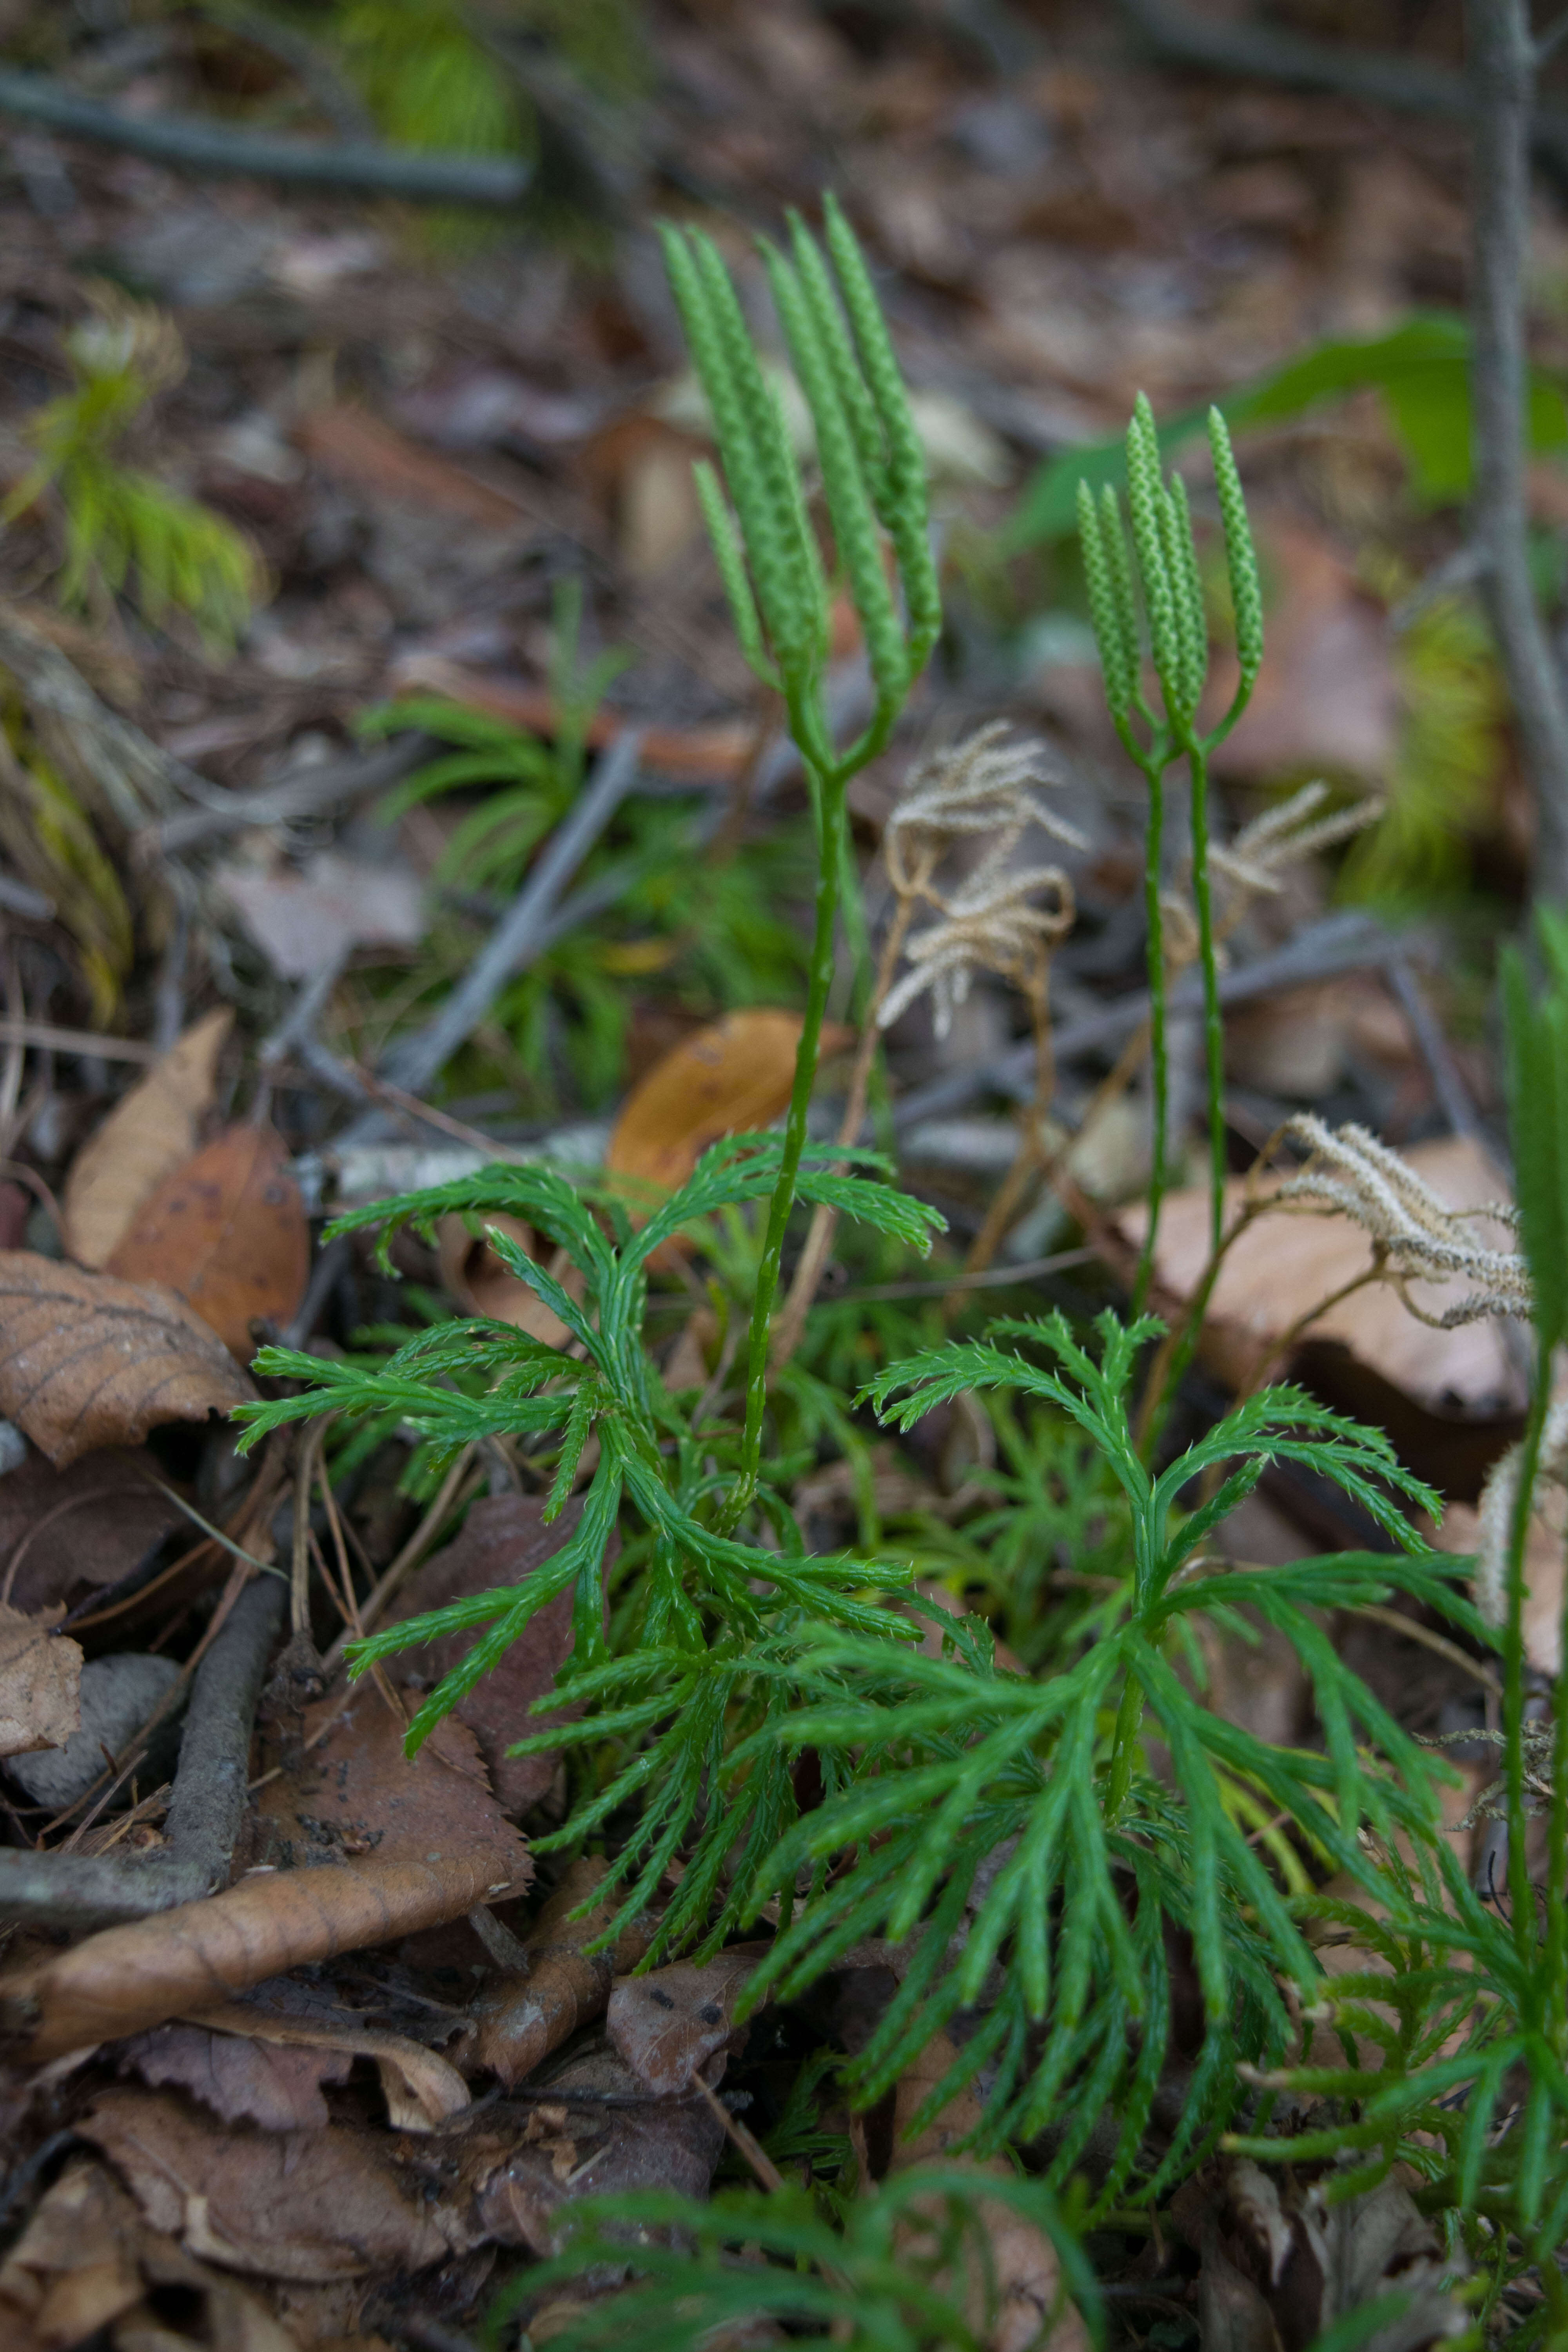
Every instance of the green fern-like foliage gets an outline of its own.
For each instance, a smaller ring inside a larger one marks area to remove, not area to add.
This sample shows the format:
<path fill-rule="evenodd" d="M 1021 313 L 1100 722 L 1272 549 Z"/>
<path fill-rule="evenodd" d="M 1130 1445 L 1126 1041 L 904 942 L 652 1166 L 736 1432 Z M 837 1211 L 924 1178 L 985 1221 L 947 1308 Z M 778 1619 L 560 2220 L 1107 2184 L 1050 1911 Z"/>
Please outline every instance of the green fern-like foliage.
<path fill-rule="evenodd" d="M 810 2196 L 799 2189 L 721 2191 L 706 2204 L 666 2191 L 591 2200 L 572 2207 L 567 2246 L 552 2261 L 523 2272 L 489 2313 L 483 2343 L 498 2352 L 523 2300 L 537 2306 L 566 2286 L 624 2266 L 633 2245 L 638 2278 L 628 2290 L 582 2308 L 551 2341 L 568 2352 L 611 2352 L 634 2342 L 644 2352 L 695 2352 L 734 2331 L 771 2322 L 790 2336 L 830 2340 L 855 2352 L 978 2352 L 992 2343 L 1002 2302 L 986 2209 L 1034 2227 L 1054 2245 L 1061 2270 L 1064 2297 L 1075 2300 L 1098 2347 L 1104 2337 L 1102 2306 L 1092 2273 L 1053 2198 L 1033 2180 L 976 2177 L 955 2168 L 924 2165 L 889 2177 L 875 2193 L 847 2203 L 842 2231 L 833 2228 Z"/>
<path fill-rule="evenodd" d="M 1156 1476 L 1141 1461 L 1128 1419 L 1128 1385 L 1136 1351 L 1158 1327 L 1103 1316 L 1097 1358 L 1058 1317 L 994 1329 L 1047 1356 L 1045 1367 L 994 1340 L 944 1347 L 888 1371 L 869 1394 L 905 1426 L 959 1391 L 1006 1388 L 1050 1403 L 1083 1429 L 1112 1469 L 1131 1515 L 1131 1575 L 1075 1664 L 1041 1679 L 998 1672 L 978 1631 L 954 1635 L 944 1657 L 904 1656 L 850 1636 L 813 1636 L 795 1671 L 805 1703 L 737 1751 L 731 1771 L 739 1780 L 773 1740 L 814 1751 L 843 1785 L 781 1839 L 757 1882 L 758 1895 L 811 1889 L 773 1946 L 746 1997 L 796 1994 L 868 1935 L 917 1942 L 892 2004 L 849 2073 L 858 2097 L 879 2097 L 936 2032 L 968 2013 L 976 2028 L 930 2104 L 933 2112 L 984 2070 L 991 2084 L 984 2143 L 1032 2139 L 1069 2110 L 1051 2177 L 1066 2178 L 1106 2108 L 1119 2119 L 1116 2155 L 1101 2201 L 1114 2200 L 1135 2168 L 1165 2057 L 1172 2005 L 1169 1929 L 1189 1941 L 1204 1998 L 1205 2032 L 1180 2125 L 1141 2187 L 1153 2195 L 1236 2105 L 1236 2063 L 1282 2052 L 1292 2029 L 1279 1975 L 1310 1991 L 1320 1973 L 1285 1892 L 1249 1837 L 1258 1801 L 1290 1824 L 1300 1847 L 1372 1892 L 1379 1880 L 1373 1852 L 1400 1835 L 1425 1847 L 1435 1818 L 1435 1762 L 1342 1664 L 1320 1619 L 1401 1589 L 1477 1633 L 1475 1612 L 1455 1589 L 1455 1568 L 1416 1545 L 1399 1506 L 1426 1499 L 1385 1441 L 1288 1388 L 1254 1396 Z M 1397 1555 L 1344 1555 L 1269 1570 L 1214 1572 L 1201 1561 L 1205 1539 L 1277 1459 L 1306 1464 L 1355 1497 L 1401 1549 Z M 1289 1636 L 1311 1673 L 1327 1745 L 1321 1755 L 1275 1748 L 1209 1711 L 1174 1670 L 1199 1658 L 1194 1620 L 1238 1632 L 1249 1608 Z M 1184 1516 L 1180 1502 L 1206 1474 L 1226 1472 L 1208 1498 Z M 1170 1786 L 1152 1777 L 1143 1749 L 1154 1738 L 1171 1758 Z"/>
<path fill-rule="evenodd" d="M 268 1429 L 332 1410 L 351 1423 L 398 1415 L 442 1458 L 487 1435 L 521 1433 L 552 1444 L 556 1467 L 546 1517 L 563 1508 L 591 1436 L 600 1449 L 576 1530 L 524 1583 L 468 1599 L 377 1634 L 353 1651 L 354 1672 L 397 1650 L 463 1631 L 479 1638 L 418 1710 L 407 1734 L 410 1753 L 557 1594 L 574 1594 L 573 1695 L 593 1705 L 591 1740 L 605 1754 L 621 1742 L 626 1760 L 552 1843 L 570 1843 L 626 1807 L 639 1810 L 609 1882 L 628 1886 L 622 1921 L 646 1909 L 670 1858 L 685 1850 L 688 1872 L 660 1928 L 658 1950 L 703 1936 L 715 1947 L 737 1923 L 742 1893 L 795 1812 L 788 1757 L 779 1747 L 724 1814 L 704 1807 L 709 1775 L 721 1763 L 737 1719 L 760 1731 L 780 1707 L 805 1632 L 835 1626 L 885 1642 L 910 1630 L 868 1593 L 868 1570 L 856 1559 L 807 1558 L 777 1496 L 763 1502 L 788 1538 L 771 1550 L 735 1538 L 716 1524 L 722 1481 L 656 1387 L 642 1339 L 649 1258 L 677 1234 L 769 1197 L 778 1179 L 778 1139 L 740 1135 L 710 1149 L 687 1183 L 635 1234 L 612 1199 L 609 1239 L 574 1186 L 550 1167 L 502 1167 L 348 1215 L 335 1231 L 382 1227 L 382 1250 L 404 1225 L 429 1235 L 442 1215 L 506 1212 L 564 1249 L 585 1280 L 583 1305 L 496 1227 L 491 1245 L 562 1320 L 580 1353 L 565 1354 L 506 1326 L 472 1320 L 433 1326 L 375 1367 L 266 1349 L 258 1370 L 301 1384 L 296 1393 L 239 1408 L 247 1446 Z M 923 1252 L 941 1222 L 933 1211 L 870 1176 L 808 1163 L 799 1171 L 799 1197 L 826 1202 Z M 647 1536 L 631 1654 L 610 1657 L 604 1636 L 605 1555 L 625 1506 Z M 877 1155 L 845 1152 L 837 1159 L 875 1168 Z M 746 1849 L 738 1871 L 729 1854 L 738 1836 Z"/>
<path fill-rule="evenodd" d="M 52 493 L 64 519 L 64 559 L 57 591 L 67 605 L 84 605 L 96 589 L 127 593 L 148 620 L 161 621 L 173 610 L 188 614 L 207 643 L 219 649 L 234 644 L 265 589 L 263 571 L 250 543 L 224 518 L 120 459 L 121 444 L 151 399 L 184 369 L 184 352 L 172 323 L 155 313 L 105 294 L 96 317 L 68 335 L 67 350 L 75 379 L 71 390 L 37 411 L 26 429 L 37 461 L 0 510 L 0 522 L 10 522 Z"/>

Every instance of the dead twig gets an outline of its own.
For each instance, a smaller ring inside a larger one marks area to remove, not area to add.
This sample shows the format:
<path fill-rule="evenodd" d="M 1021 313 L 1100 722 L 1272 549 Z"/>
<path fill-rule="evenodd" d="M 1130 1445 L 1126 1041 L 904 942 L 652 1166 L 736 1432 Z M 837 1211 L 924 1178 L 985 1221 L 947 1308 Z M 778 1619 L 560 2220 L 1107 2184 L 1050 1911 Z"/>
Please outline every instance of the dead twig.
<path fill-rule="evenodd" d="M 207 122 L 180 115 L 135 116 L 79 95 L 48 76 L 0 68 L 0 111 L 94 143 L 115 147 L 171 167 L 207 176 L 247 176 L 295 185 L 374 193 L 411 201 L 510 208 L 520 202 L 531 182 L 532 167 L 521 158 L 453 154 L 390 148 L 374 141 L 325 142 L 246 131 L 227 122 Z"/>

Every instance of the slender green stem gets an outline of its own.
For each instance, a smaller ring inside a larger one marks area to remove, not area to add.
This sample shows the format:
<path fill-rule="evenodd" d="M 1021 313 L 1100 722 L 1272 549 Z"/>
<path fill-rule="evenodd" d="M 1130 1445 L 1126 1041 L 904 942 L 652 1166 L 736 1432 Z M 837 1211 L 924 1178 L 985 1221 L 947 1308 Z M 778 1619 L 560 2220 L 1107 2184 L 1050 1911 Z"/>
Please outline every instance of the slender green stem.
<path fill-rule="evenodd" d="M 771 1319 L 779 1280 L 783 1248 L 806 1135 L 807 1118 L 817 1064 L 822 1026 L 835 967 L 834 947 L 839 893 L 847 776 L 831 771 L 817 776 L 817 796 L 821 813 L 820 861 L 806 1005 L 778 1177 L 772 1195 L 749 1331 L 745 1418 L 740 1474 L 722 1515 L 725 1529 L 734 1528 L 755 1496 L 759 1476 L 769 1362 Z"/>
<path fill-rule="evenodd" d="M 1211 1223 L 1211 1256 L 1219 1251 L 1223 1234 L 1226 1158 L 1224 1100 L 1224 1038 L 1213 922 L 1208 828 L 1208 772 L 1205 745 L 1194 738 L 1187 744 L 1191 787 L 1192 873 L 1197 915 L 1204 992 L 1205 1052 L 1210 1148 Z"/>
<path fill-rule="evenodd" d="M 1150 793 L 1145 859 L 1145 889 L 1152 1122 L 1152 1165 L 1148 1198 L 1148 1224 L 1133 1286 L 1131 1310 L 1134 1317 L 1142 1312 L 1152 1274 L 1159 1220 L 1167 1178 L 1169 1081 L 1166 1040 L 1166 980 L 1161 896 L 1163 826 L 1163 760 L 1158 765 L 1152 758 L 1143 766 Z"/>
<path fill-rule="evenodd" d="M 1531 1505 L 1552 1386 L 1550 1349 L 1542 1347 L 1529 1414 L 1520 1450 L 1519 1478 L 1510 1527 L 1507 1585 L 1507 1612 L 1502 1643 L 1504 1761 L 1508 1837 L 1508 1878 L 1515 1947 L 1525 1969 L 1533 1973 L 1537 1939 L 1537 1915 L 1528 1863 L 1523 1750 L 1525 1657 L 1523 1630 L 1525 1566 Z"/>

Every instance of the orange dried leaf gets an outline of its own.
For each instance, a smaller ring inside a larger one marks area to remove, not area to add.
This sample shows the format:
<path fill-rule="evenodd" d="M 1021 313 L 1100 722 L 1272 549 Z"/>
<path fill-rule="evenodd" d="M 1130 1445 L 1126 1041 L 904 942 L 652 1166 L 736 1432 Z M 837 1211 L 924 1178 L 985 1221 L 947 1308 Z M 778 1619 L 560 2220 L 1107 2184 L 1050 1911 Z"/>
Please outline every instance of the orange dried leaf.
<path fill-rule="evenodd" d="M 254 1397 L 250 1383 L 210 1328 L 172 1289 L 75 1267 L 27 1252 L 0 1252 L 0 1412 L 15 1422 L 58 1469 L 96 1448 L 139 1444 L 154 1426 L 178 1420 L 199 1422 Z"/>
<path fill-rule="evenodd" d="M 246 1360 L 255 1351 L 250 1327 L 255 1320 L 284 1325 L 300 1304 L 309 1275 L 309 1231 L 303 1203 L 282 1140 L 270 1127 L 234 1125 L 167 1179 L 146 1202 L 109 1259 L 108 1271 L 132 1280 L 165 1283 L 177 1289 L 236 1356 Z"/>
<path fill-rule="evenodd" d="M 70 1255 L 86 1266 L 104 1266 L 143 1204 L 196 1149 L 201 1119 L 213 1104 L 218 1055 L 234 1023 L 232 1010 L 225 1006 L 194 1025 L 118 1103 L 73 1160 L 64 1192 L 65 1239 Z"/>
<path fill-rule="evenodd" d="M 774 1008 L 737 1012 L 697 1032 L 667 1053 L 635 1087 L 619 1115 L 606 1154 L 606 1169 L 668 1192 L 684 1183 L 704 1149 L 726 1135 L 766 1128 L 788 1108 L 803 1024 L 800 1015 Z M 824 1052 L 835 1050 L 849 1034 L 837 1029 L 824 1032 Z"/>

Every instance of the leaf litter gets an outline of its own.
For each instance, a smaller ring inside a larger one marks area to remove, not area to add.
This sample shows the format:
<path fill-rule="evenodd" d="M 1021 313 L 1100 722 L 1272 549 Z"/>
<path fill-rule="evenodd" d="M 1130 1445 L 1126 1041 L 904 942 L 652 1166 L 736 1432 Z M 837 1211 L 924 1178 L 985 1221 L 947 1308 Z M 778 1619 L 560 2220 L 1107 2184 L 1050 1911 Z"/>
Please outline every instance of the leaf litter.
<path fill-rule="evenodd" d="M 602 1423 L 555 1494 L 556 1460 L 526 1426 L 453 1457 L 419 1419 L 427 1390 L 365 1425 L 333 1424 L 300 1519 L 298 1452 L 238 1463 L 216 1417 L 285 1378 L 247 1367 L 310 1297 L 316 1363 L 354 1365 L 458 1316 L 591 1360 L 595 1293 L 547 1217 L 459 1208 L 393 1256 L 395 1291 L 355 1243 L 316 1247 L 308 1221 L 337 1170 L 347 1202 L 542 1147 L 577 1170 L 600 1160 L 636 1223 L 727 1133 L 766 1129 L 787 1110 L 799 998 L 758 962 L 763 919 L 789 899 L 760 863 L 769 835 L 810 821 L 799 779 L 774 771 L 771 716 L 744 698 L 684 470 L 707 423 L 665 305 L 551 257 L 409 261 L 390 231 L 341 254 L 291 198 L 185 188 L 60 142 L 75 225 L 141 257 L 197 361 L 149 427 L 263 546 L 279 593 L 218 662 L 133 616 L 16 642 L 18 806 L 50 810 L 68 853 L 5 834 L 21 881 L 60 919 L 19 916 L 6 1038 L 31 1022 L 29 1093 L 0 1079 L 5 1150 L 62 1204 L 19 1187 L 0 1307 L 0 1409 L 26 1434 L 20 1466 L 0 1477 L 7 1633 L 0 1692 L 58 1748 L 69 1704 L 35 1675 L 124 1654 L 192 1655 L 234 1573 L 289 1559 L 294 1677 L 262 1703 L 233 1883 L 129 1925 L 12 1929 L 1 1993 L 10 2227 L 0 2271 L 19 2345 L 444 2346 L 481 2326 L 499 2284 L 544 2341 L 554 2326 L 638 2340 L 637 2245 L 707 2281 L 693 2212 L 715 2216 L 721 2285 L 738 2273 L 830 2281 L 837 2263 L 867 2306 L 896 2272 L 993 2352 L 1087 2342 L 1092 2300 L 1003 2163 L 961 2146 L 992 2090 L 989 1989 L 852 2113 L 833 2067 L 952 1968 L 983 1916 L 984 1882 L 936 1937 L 862 1940 L 805 1990 L 740 2015 L 756 1958 L 789 1931 L 788 1896 L 716 1948 L 638 1970 L 689 1879 L 716 1910 L 745 1864 L 739 1843 L 660 1855 L 618 1927 L 627 1812 L 602 1816 L 584 1853 L 551 1841 L 639 1752 L 636 1726 L 585 1748 L 595 1698 L 531 1710 L 572 1667 L 637 1649 L 649 1543 L 631 1515 L 600 1587 L 575 1576 L 409 1760 L 405 1718 L 483 1641 L 487 1596 L 526 1594 L 582 1537 Z M 651 12 L 663 81 L 647 102 L 720 205 L 811 204 L 825 135 L 847 156 L 952 532 L 1004 524 L 1034 456 L 1106 432 L 1141 384 L 1163 415 L 1289 355 L 1335 307 L 1373 321 L 1454 275 L 1451 133 L 1380 118 L 1376 155 L 1329 98 L 1178 79 L 1078 44 L 998 63 L 989 18 L 902 26 L 895 42 L 847 10 Z M 930 1301 L 875 1295 L 930 1278 L 846 1223 L 815 1309 L 823 1336 L 780 1386 L 781 1487 L 868 1561 L 915 1559 L 927 1664 L 978 1627 L 1006 1674 L 1074 1653 L 1115 1499 L 993 1395 L 973 1465 L 952 1493 L 853 1398 L 880 1368 L 932 1344 Z M 1401 445 L 1326 410 L 1263 459 L 1260 537 L 1271 570 L 1264 688 L 1216 764 L 1239 833 L 1275 790 L 1321 768 L 1385 791 L 1433 855 L 1433 816 L 1412 803 L 1411 700 L 1422 686 L 1380 563 L 1392 544 L 1426 560 L 1403 506 Z M 1404 2352 L 1459 2326 L 1458 2264 L 1421 2214 L 1413 2175 L 1339 2197 L 1313 2159 L 1291 2170 L 1215 2157 L 1151 2216 L 1117 2206 L 1094 2239 L 1114 2341 L 1297 2347 L 1395 2293 L 1406 2308 L 1357 2340 Z M 510 718 L 548 757 L 641 727 L 655 792 L 622 812 L 587 892 L 615 910 L 586 914 L 510 974 L 421 1113 L 367 1096 L 387 1042 L 455 985 L 538 863 L 508 863 L 505 782 L 473 768 L 367 846 L 351 794 L 310 800 L 360 710 L 391 692 L 437 690 Z M 1287 1340 L 1308 1383 L 1386 1416 L 1406 1457 L 1439 1472 L 1447 1549 L 1477 1548 L 1466 1516 L 1516 1434 L 1525 1383 L 1495 1325 L 1437 1336 L 1370 1286 L 1295 1326 L 1366 1264 L 1366 1236 L 1331 1216 L 1265 1219 L 1236 1246 L 1206 1316 L 1202 1365 L 1242 1385 Z M 994 580 L 964 602 L 952 645 L 973 642 L 1063 764 L 1080 928 L 1058 964 L 1058 1026 L 1068 1031 L 1141 986 L 1138 815 L 1099 786 L 1115 758 L 1079 613 L 998 634 Z M 1237 1044 L 1232 1166 L 1303 1108 L 1398 1140 L 1460 1206 L 1506 1189 L 1467 1139 L 1442 1138 L 1442 1084 L 1403 1033 L 1308 992 L 1262 999 L 1250 1056 Z M 650 1265 L 655 1309 L 697 1337 L 664 1370 L 712 1416 L 681 1464 L 682 1495 L 728 1472 L 724 1433 L 744 1378 L 744 1219 L 731 1210 Z M 1178 1669 L 1233 1728 L 1316 1753 L 1324 1734 L 1291 1641 L 1247 1608 L 1216 1615 Z M 976 984 L 942 1038 L 910 996 L 864 1133 L 928 1084 L 992 1094 L 1019 1024 L 1001 991 Z M 18 1813 L 8 1834 L 132 1871 L 175 1832 L 167 1794 L 143 1779 L 52 1827 Z M 857 781 L 855 855 L 873 940 L 885 917 L 877 835 L 899 774 L 967 723 L 974 679 L 928 688 L 884 770 Z M 1378 1624 L 1399 1722 L 1461 1740 L 1488 1717 L 1469 1635 L 1458 1663 Z M 5 196 L 24 343 L 68 331 L 79 299 L 60 233 L 26 175 Z M 1273 1541 L 1242 1505 L 1216 1533 L 1238 1575 L 1325 1546 L 1322 1503 L 1268 1472 Z M 1439 844 L 1492 878 L 1521 870 L 1517 786 L 1494 772 Z M 575 709 L 552 602 L 557 570 L 583 563 L 588 650 L 628 644 L 640 664 Z M 1037 1159 L 995 1273 L 1048 1259 L 1091 1208 Z M 1226 1791 L 1237 1820 L 1289 1888 L 1350 1886 L 1243 1779 Z M 1334 919 L 1319 856 L 1231 941 L 1237 966 Z M 1171 1960 L 1172 2050 L 1147 2089 L 1154 2162 L 1202 2033 L 1190 1952 Z M 1155 1268 L 1169 1305 L 1194 1296 L 1206 1246 L 1206 1192 L 1169 1197 Z M 1553 1489 L 1531 1534 L 1526 1643 L 1550 1676 L 1561 1597 Z M 1457 982 L 1423 968 L 1490 1144 L 1496 1082 Z M 432 1610 L 457 1613 L 347 1691 L 336 1654 L 358 1622 L 395 1629 Z M 574 2240 L 571 2210 L 603 2195 L 684 2192 L 680 2213 Z M 957 1231 L 984 1223 L 990 1164 L 961 1149 L 942 1200 Z M 837 1768 L 808 1745 L 767 1793 L 809 1815 Z M 1147 1168 L 1148 1104 L 1136 1076 L 1100 1119 Z M 512 390 L 489 412 L 460 407 L 443 367 L 491 364 Z M 456 827 L 497 854 L 457 889 L 436 862 Z M 796 2270 L 776 2232 L 832 2219 L 833 2250 Z M 42 578 L 47 519 L 24 517 L 0 551 Z M 1059 1107 L 1076 1120 L 1109 1062 L 1068 1057 Z M 201 98 L 182 31 L 159 63 L 160 89 Z M 696 1785 L 695 1822 L 737 1783 L 721 1744 Z M 952 2065 L 978 2053 L 970 2085 L 907 2135 Z M 190 863 L 158 864 L 160 827 L 196 818 Z M 1093 2188 L 1115 2118 L 1094 2117 L 1081 2170 Z M 284 398 L 284 352 L 333 348 Z M 764 876 L 721 933 L 726 877 Z M 531 2273 L 550 2258 L 580 2269 L 529 2303 Z M 1022 2148 L 1026 2188 L 1049 2165 L 1049 2133 Z M 864 641 L 839 597 L 832 658 Z M 1443 717 L 1481 759 L 1474 709 Z M 847 966 L 831 1009 L 863 1017 Z M 1344 1942 L 1332 1967 L 1364 1969 L 1371 1948 Z"/>

